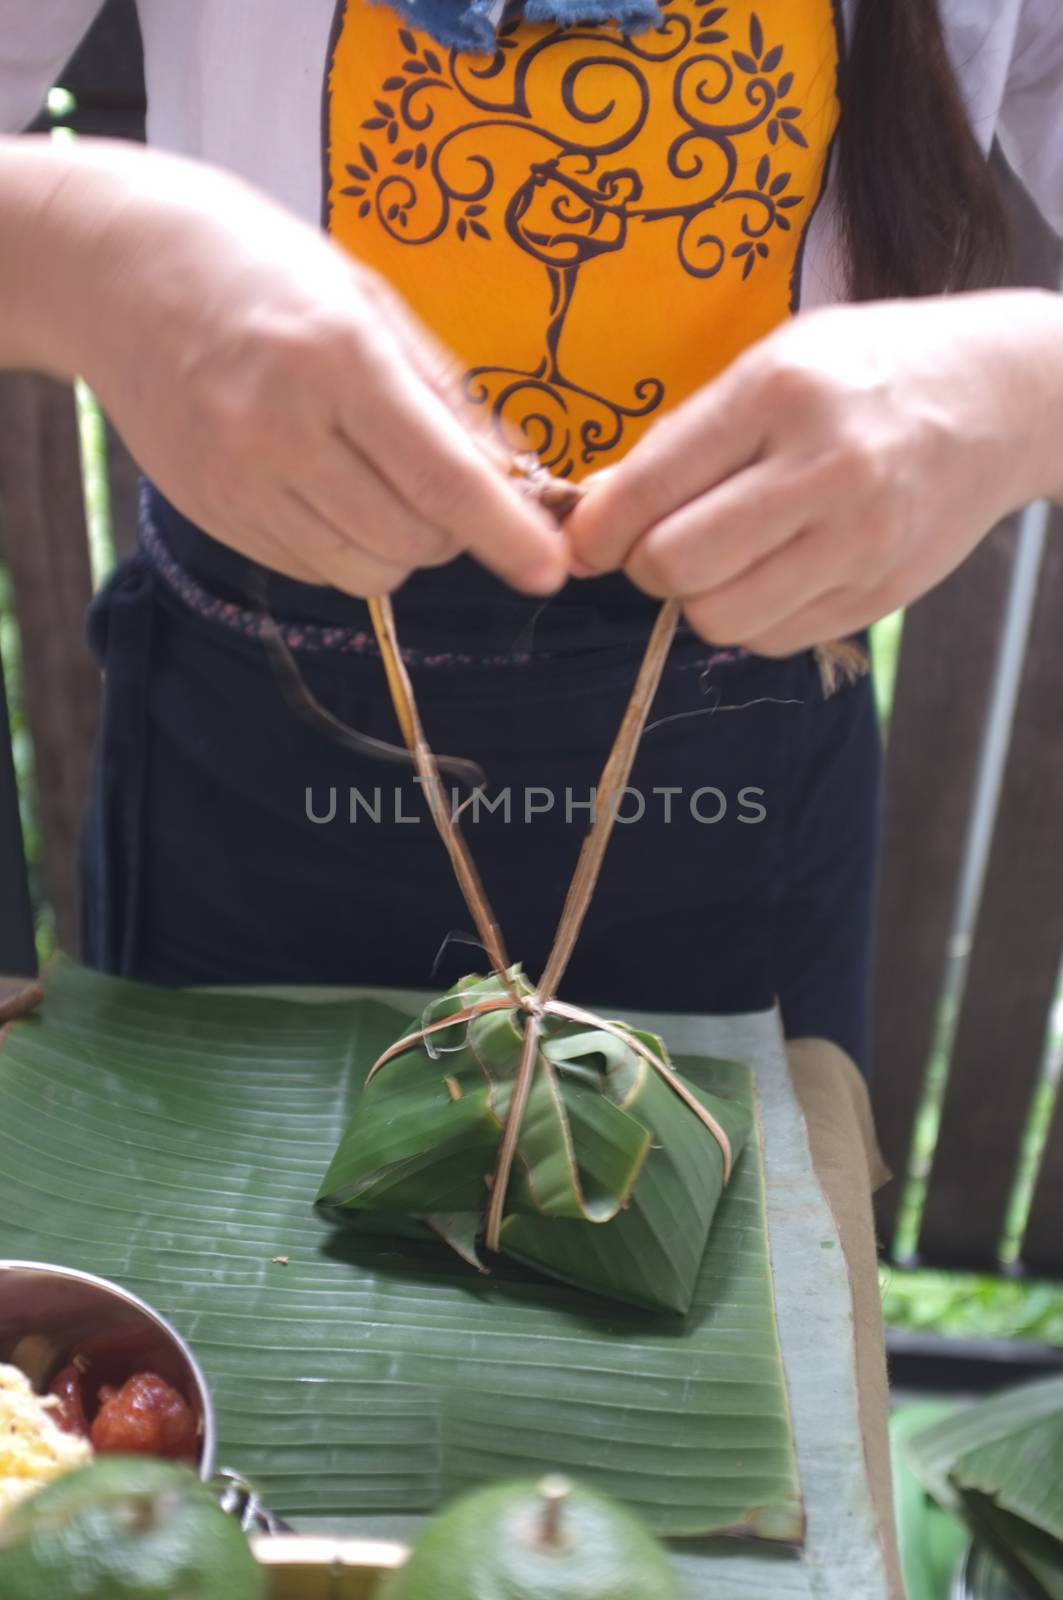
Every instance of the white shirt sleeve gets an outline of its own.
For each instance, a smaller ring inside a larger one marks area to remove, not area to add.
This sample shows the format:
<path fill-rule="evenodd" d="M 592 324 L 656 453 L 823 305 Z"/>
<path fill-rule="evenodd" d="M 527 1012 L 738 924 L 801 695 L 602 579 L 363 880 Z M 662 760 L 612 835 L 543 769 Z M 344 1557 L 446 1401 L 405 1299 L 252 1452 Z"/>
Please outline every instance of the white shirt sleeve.
<path fill-rule="evenodd" d="M 60 73 L 102 7 L 103 0 L 0 0 L 0 131 L 9 132 L 20 130 L 36 116 Z"/>
<path fill-rule="evenodd" d="M 1024 0 L 1016 41 L 1000 115 L 999 136 L 1006 155 L 1050 224 L 1063 235 L 1063 0 Z"/>

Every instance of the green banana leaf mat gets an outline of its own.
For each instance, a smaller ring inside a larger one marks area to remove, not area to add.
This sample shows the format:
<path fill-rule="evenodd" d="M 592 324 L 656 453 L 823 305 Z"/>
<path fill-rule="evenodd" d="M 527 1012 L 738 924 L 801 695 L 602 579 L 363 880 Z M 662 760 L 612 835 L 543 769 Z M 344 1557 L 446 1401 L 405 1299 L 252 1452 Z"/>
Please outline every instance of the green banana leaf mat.
<path fill-rule="evenodd" d="M 490 1476 L 562 1469 L 624 1499 L 664 1534 L 690 1538 L 726 1532 L 764 1553 L 800 1542 L 805 1528 L 793 1428 L 775 1318 L 760 1138 L 742 1156 L 717 1217 L 692 1313 L 685 1319 L 639 1312 L 565 1288 L 504 1262 L 483 1279 L 443 1247 L 402 1247 L 334 1230 L 313 1215 L 312 1201 L 372 1062 L 410 1015 L 370 997 L 306 1002 L 276 995 L 161 990 L 104 977 L 61 960 L 52 968 L 42 1011 L 7 1028 L 0 1045 L 0 1255 L 48 1260 L 113 1277 L 156 1305 L 190 1340 L 212 1381 L 219 1421 L 219 1461 L 254 1479 L 268 1505 L 300 1526 L 356 1519 L 363 1532 L 427 1512 L 467 1485 Z M 733 1064 L 677 1055 L 675 1064 L 695 1081 L 747 1102 L 755 1094 L 750 1070 Z M 771 1583 L 777 1594 L 806 1592 L 804 1582 Z"/>

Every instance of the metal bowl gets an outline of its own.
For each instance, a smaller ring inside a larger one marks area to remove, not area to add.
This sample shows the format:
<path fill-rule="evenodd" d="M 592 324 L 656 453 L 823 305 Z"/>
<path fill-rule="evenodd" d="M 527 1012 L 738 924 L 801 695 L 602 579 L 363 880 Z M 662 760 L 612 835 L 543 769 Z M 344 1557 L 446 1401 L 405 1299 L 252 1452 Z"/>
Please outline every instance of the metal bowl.
<path fill-rule="evenodd" d="M 210 1394 L 202 1371 L 184 1340 L 157 1311 L 116 1284 L 86 1273 L 38 1262 L 0 1259 L 0 1361 L 22 1369 L 40 1393 L 45 1391 L 57 1373 L 79 1355 L 90 1357 L 100 1382 L 119 1385 L 136 1372 L 151 1371 L 164 1379 L 183 1395 L 197 1419 L 199 1436 L 198 1469 L 203 1480 L 212 1479 L 215 1469 L 215 1424 Z"/>
<path fill-rule="evenodd" d="M 409 1551 L 395 1542 L 292 1535 L 287 1532 L 263 1538 L 260 1531 L 285 1527 L 261 1507 L 254 1492 L 235 1474 L 215 1471 L 215 1426 L 212 1403 L 204 1375 L 186 1343 L 156 1310 L 112 1282 L 86 1273 L 38 1262 L 0 1260 L 0 1361 L 23 1369 L 39 1391 L 44 1391 L 62 1368 L 79 1354 L 90 1355 L 101 1382 L 121 1382 L 137 1370 L 157 1373 L 184 1395 L 199 1420 L 199 1476 L 215 1485 L 221 1505 L 235 1515 L 252 1538 L 252 1547 L 265 1573 L 269 1600 L 374 1600 L 385 1578 L 404 1561 Z"/>

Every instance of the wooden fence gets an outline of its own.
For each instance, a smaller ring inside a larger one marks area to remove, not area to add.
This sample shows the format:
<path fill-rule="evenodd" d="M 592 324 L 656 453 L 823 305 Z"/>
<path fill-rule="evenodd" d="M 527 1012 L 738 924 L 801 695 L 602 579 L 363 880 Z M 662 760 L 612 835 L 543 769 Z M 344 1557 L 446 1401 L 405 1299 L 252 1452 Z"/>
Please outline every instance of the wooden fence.
<path fill-rule="evenodd" d="M 1010 752 L 989 822 L 992 832 L 966 960 L 957 949 L 957 907 L 974 848 L 970 822 L 991 778 L 985 735 L 1009 664 L 1001 645 L 1015 636 L 1016 572 L 1037 559 L 1036 529 L 1021 536 L 1017 519 L 996 530 L 955 576 L 910 610 L 906 617 L 889 734 L 877 964 L 875 1108 L 886 1157 L 901 1178 L 908 1172 L 929 1062 L 937 1048 L 948 1071 L 939 1131 L 927 1179 L 916 1248 L 921 1261 L 999 1270 L 1005 1219 L 1027 1138 L 1030 1109 L 1041 1081 L 1063 954 L 1063 524 L 1058 516 L 1046 534 L 1010 724 Z M 82 640 L 90 580 L 74 400 L 71 389 L 36 376 L 0 378 L 0 554 L 10 569 L 22 631 L 24 696 L 36 752 L 46 887 L 63 947 L 77 949 L 76 850 L 98 701 L 97 674 Z M 144 109 L 132 0 L 111 4 L 68 73 L 85 131 L 138 134 Z M 1041 1151 L 1017 1266 L 1063 1277 L 1063 1095 Z M 24 874 L 17 859 L 17 815 L 0 697 L 0 970 L 25 970 L 31 956 Z M 1061 257 L 1012 183 L 1022 245 L 1021 282 L 1057 284 Z M 111 488 L 118 545 L 128 549 L 135 529 L 135 472 L 120 445 L 111 441 Z M 887 1253 L 895 1237 L 903 1183 L 885 1190 L 878 1215 Z M 942 1004 L 950 985 L 956 1014 L 941 1047 Z"/>

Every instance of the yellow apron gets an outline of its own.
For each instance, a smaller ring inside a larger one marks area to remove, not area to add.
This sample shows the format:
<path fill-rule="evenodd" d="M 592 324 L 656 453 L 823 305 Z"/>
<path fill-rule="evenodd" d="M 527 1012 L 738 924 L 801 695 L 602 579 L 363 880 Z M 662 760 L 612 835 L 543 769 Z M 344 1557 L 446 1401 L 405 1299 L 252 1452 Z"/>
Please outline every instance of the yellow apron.
<path fill-rule="evenodd" d="M 535 449 L 555 473 L 576 478 L 621 456 L 654 421 L 791 313 L 803 238 L 820 194 L 837 118 L 838 31 L 832 0 L 663 0 L 663 28 L 626 39 L 614 29 L 512 23 L 503 30 L 495 57 L 453 54 L 403 24 L 386 5 L 349 0 L 339 15 L 329 70 L 326 121 L 327 214 L 332 236 L 388 280 L 465 365 L 467 394 L 492 412 L 508 440 Z"/>

